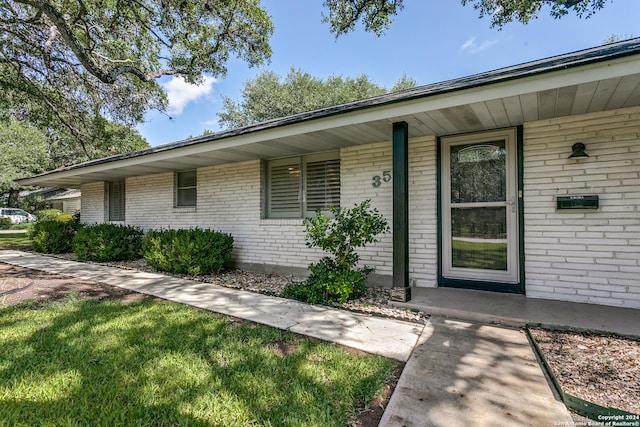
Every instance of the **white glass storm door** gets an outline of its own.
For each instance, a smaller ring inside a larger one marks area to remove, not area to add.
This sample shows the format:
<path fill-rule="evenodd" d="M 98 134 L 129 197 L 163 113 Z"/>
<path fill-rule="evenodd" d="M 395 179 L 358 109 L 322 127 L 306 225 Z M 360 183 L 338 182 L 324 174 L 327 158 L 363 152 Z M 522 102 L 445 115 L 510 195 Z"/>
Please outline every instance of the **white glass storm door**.
<path fill-rule="evenodd" d="M 518 285 L 519 280 L 518 217 L 516 135 L 515 129 L 510 129 L 483 133 L 442 138 L 442 185 L 441 189 L 442 199 L 442 279 L 453 279 Z"/>

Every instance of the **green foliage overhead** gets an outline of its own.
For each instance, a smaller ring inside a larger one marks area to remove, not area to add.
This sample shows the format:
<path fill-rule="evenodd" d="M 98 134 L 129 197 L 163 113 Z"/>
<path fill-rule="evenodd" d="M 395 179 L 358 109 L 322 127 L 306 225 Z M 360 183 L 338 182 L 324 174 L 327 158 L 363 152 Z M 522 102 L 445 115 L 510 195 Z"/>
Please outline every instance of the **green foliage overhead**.
<path fill-rule="evenodd" d="M 549 8 L 549 14 L 555 18 L 560 18 L 570 13 L 574 13 L 581 18 L 588 18 L 605 6 L 606 0 L 461 0 L 462 5 L 471 5 L 478 11 L 481 18 L 486 16 L 491 18 L 491 27 L 501 27 L 510 22 L 515 21 L 525 24 L 539 16 L 540 11 L 544 8 Z M 323 14 L 323 22 L 330 24 L 330 32 L 337 37 L 355 30 L 358 24 L 363 25 L 365 30 L 380 35 L 390 28 L 393 19 L 404 7 L 403 0 L 325 0 L 324 5 L 328 12 Z"/>
<path fill-rule="evenodd" d="M 83 139 L 76 139 L 62 128 L 52 130 L 46 122 L 31 122 L 26 113 L 22 114 L 20 108 L 14 108 L 13 111 L 0 112 L 0 194 L 19 190 L 19 186 L 14 180 L 63 166 L 112 155 L 146 148 L 150 146 L 138 131 L 99 116 L 95 117 L 83 125 Z M 20 201 L 13 196 L 10 201 L 12 206 L 20 206 Z"/>
<path fill-rule="evenodd" d="M 225 76 L 227 62 L 232 55 L 252 65 L 260 64 L 269 59 L 271 51 L 268 41 L 273 29 L 270 18 L 257 0 L 214 1 L 156 0 L 139 1 L 93 0 L 7 0 L 0 2 L 0 33 L 3 41 L 0 47 L 0 84 L 4 97 L 12 106 L 28 105 L 27 112 L 32 122 L 41 121 L 63 129 L 80 141 L 85 137 L 87 124 L 97 117 L 105 117 L 130 126 L 140 120 L 149 108 L 166 109 L 166 96 L 156 80 L 165 75 L 182 76 L 189 82 L 198 82 L 204 74 Z"/>
<path fill-rule="evenodd" d="M 573 13 L 580 18 L 588 18 L 604 7 L 606 0 L 461 0 L 463 5 L 472 4 L 474 9 L 478 11 L 481 18 L 487 16 L 491 18 L 491 27 L 501 27 L 508 23 L 516 21 L 526 25 L 530 20 L 538 18 L 542 8 L 549 8 L 549 14 L 556 19 L 560 18 L 570 13 Z"/>
<path fill-rule="evenodd" d="M 236 128 L 273 119 L 330 106 L 338 105 L 387 93 L 385 88 L 372 82 L 368 76 L 362 75 L 356 78 L 337 76 L 331 76 L 325 80 L 315 77 L 304 71 L 292 68 L 283 80 L 278 74 L 270 71 L 261 72 L 254 80 L 245 81 L 241 99 L 238 103 L 223 95 L 224 106 L 222 111 L 217 113 L 219 118 L 219 123 L 226 128 Z M 416 86 L 416 81 L 404 75 L 393 87 L 392 91 L 404 89 Z"/>
<path fill-rule="evenodd" d="M 38 173 L 45 171 L 50 166 L 49 159 L 49 145 L 45 134 L 39 129 L 26 123 L 15 120 L 0 121 L 0 194 L 13 190 L 17 190 L 18 186 L 13 180 Z"/>

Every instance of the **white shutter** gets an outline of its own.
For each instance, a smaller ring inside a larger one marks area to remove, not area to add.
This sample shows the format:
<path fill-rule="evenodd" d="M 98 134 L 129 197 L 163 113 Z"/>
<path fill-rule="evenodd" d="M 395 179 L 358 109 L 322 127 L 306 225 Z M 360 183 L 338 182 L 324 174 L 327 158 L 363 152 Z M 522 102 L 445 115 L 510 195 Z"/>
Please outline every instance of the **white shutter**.
<path fill-rule="evenodd" d="M 310 161 L 306 163 L 306 214 L 313 214 L 317 210 L 327 211 L 330 206 L 340 207 L 340 159 L 330 159 L 332 160 Z"/>
<path fill-rule="evenodd" d="M 292 218 L 300 217 L 301 213 L 301 170 L 299 158 L 290 158 L 269 162 L 268 167 L 268 216 L 274 218 Z"/>
<path fill-rule="evenodd" d="M 119 181 L 109 182 L 108 193 L 109 191 L 109 221 L 125 221 L 125 180 Z"/>
<path fill-rule="evenodd" d="M 327 212 L 330 206 L 340 207 L 340 165 L 339 152 L 330 152 L 269 161 L 267 165 L 267 218 L 300 218 L 313 215 L 317 209 Z"/>

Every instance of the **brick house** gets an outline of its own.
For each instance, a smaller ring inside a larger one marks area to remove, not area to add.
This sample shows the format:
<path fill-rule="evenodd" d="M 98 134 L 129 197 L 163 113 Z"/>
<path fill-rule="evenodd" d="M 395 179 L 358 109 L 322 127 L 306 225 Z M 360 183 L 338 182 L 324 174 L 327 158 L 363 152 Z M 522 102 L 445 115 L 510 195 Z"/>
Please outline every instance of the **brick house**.
<path fill-rule="evenodd" d="M 232 233 L 235 239 L 234 259 L 240 268 L 299 273 L 320 254 L 305 247 L 302 218 L 335 203 L 347 207 L 368 198 L 392 223 L 393 232 L 362 252 L 363 263 L 376 268 L 375 283 L 401 288 L 452 287 L 524 294 L 528 297 L 640 308 L 640 39 L 634 39 L 373 98 L 71 166 L 21 180 L 22 184 L 82 189 L 82 222 L 91 223 L 114 221 L 149 229 L 201 226 Z"/>

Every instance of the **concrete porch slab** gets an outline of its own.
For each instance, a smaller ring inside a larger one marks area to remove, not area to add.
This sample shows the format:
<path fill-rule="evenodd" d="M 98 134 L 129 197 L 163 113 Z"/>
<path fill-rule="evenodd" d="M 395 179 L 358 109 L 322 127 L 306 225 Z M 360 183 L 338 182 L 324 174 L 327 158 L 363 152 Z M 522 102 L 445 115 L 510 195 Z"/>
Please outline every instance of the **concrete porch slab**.
<path fill-rule="evenodd" d="M 449 318 L 520 327 L 527 325 L 567 329 L 585 330 L 610 333 L 633 337 L 640 336 L 640 310 L 636 309 L 530 298 L 521 295 L 452 288 L 412 288 L 412 299 L 406 303 L 391 303 L 399 307 L 418 309 L 432 315 L 444 316 Z"/>

